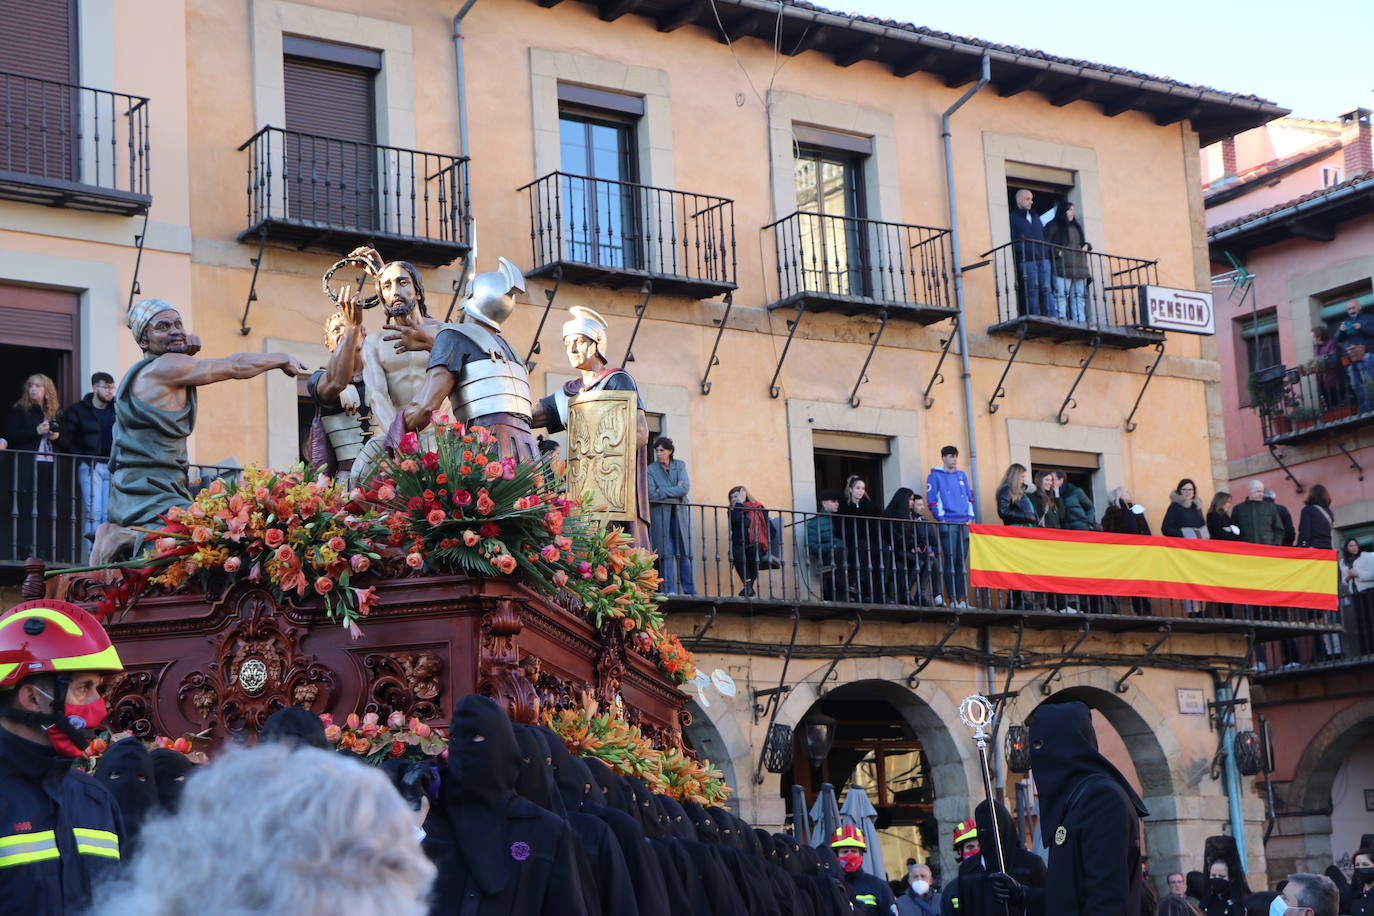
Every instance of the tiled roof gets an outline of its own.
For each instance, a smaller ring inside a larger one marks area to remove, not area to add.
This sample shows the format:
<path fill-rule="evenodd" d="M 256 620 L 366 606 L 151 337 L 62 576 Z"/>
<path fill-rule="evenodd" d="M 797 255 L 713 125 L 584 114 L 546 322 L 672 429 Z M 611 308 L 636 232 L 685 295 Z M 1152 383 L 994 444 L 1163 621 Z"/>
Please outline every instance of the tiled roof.
<path fill-rule="evenodd" d="M 1370 189 L 1374 191 L 1374 170 L 1353 176 L 1338 184 L 1323 188 L 1281 203 L 1211 227 L 1208 231 L 1209 238 L 1226 231 L 1238 228 L 1289 208 L 1335 194 L 1340 191 L 1361 185 L 1370 184 Z"/>
<path fill-rule="evenodd" d="M 904 21 L 846 13 L 801 0 L 783 0 L 784 5 L 914 33 L 920 35 L 989 50 L 997 51 L 1095 71 L 1169 84 L 1182 88 L 1218 94 L 1237 100 L 1251 101 L 1274 106 L 1273 101 L 1251 94 L 1236 93 L 1087 60 L 1053 55 L 1039 50 L 992 42 L 970 36 L 963 36 L 932 29 Z"/>
<path fill-rule="evenodd" d="M 1208 204 L 1214 203 L 1212 199 L 1226 193 L 1229 198 L 1234 198 L 1247 185 L 1253 184 L 1277 173 L 1281 173 L 1291 168 L 1340 150 L 1343 142 L 1337 138 L 1321 141 L 1288 156 L 1262 163 L 1227 179 L 1211 183 L 1204 188 Z"/>

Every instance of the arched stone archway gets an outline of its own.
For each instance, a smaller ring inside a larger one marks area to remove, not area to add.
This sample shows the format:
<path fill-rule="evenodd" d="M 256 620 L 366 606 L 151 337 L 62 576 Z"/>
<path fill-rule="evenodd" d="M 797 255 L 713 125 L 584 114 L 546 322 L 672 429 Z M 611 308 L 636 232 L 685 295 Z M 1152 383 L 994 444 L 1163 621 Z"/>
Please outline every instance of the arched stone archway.
<path fill-rule="evenodd" d="M 745 774 L 745 778 L 752 778 L 752 773 L 747 764 L 750 753 L 747 737 L 741 730 L 737 720 L 722 704 L 716 703 L 705 709 L 695 699 L 689 699 L 686 707 L 692 718 L 692 723 L 684 728 L 684 738 L 700 758 L 706 759 L 715 767 L 721 770 L 726 782 L 734 791 L 728 805 L 737 814 L 748 819 L 749 815 L 740 809 L 742 797 L 738 775 Z M 710 714 L 717 711 L 721 714 L 717 717 Z"/>
<path fill-rule="evenodd" d="M 981 793 L 976 752 L 959 719 L 957 705 L 931 681 L 923 680 L 913 689 L 905 685 L 904 678 L 910 666 L 897 659 L 879 659 L 879 677 L 874 677 L 873 660 L 869 658 L 865 677 L 859 677 L 858 665 L 848 659 L 836 667 L 840 682 L 823 695 L 828 698 L 839 699 L 856 696 L 887 702 L 907 724 L 920 741 L 929 766 L 935 797 L 933 811 L 940 838 L 950 836 L 956 824 L 971 813 Z M 779 714 L 778 721 L 795 727 L 822 696 L 816 689 L 816 680 L 827 666 L 820 666 L 792 688 Z M 957 867 L 948 844 L 941 842 L 939 848 L 943 875 L 953 875 Z M 891 661 L 891 673 L 882 666 Z"/>
<path fill-rule="evenodd" d="M 1064 672 L 1061 686 L 1047 697 L 1042 694 L 1038 680 L 1022 688 L 1018 696 L 1004 711 L 1004 724 L 1024 723 L 1039 705 L 1052 700 L 1075 699 L 1100 712 L 1119 734 L 1129 753 L 1142 789 L 1142 799 L 1150 813 L 1145 822 L 1146 844 L 1152 859 L 1151 874 L 1159 876 L 1178 869 L 1201 853 L 1201 842 L 1194 851 L 1182 839 L 1179 828 L 1181 816 L 1172 761 L 1181 761 L 1184 753 L 1164 714 L 1139 689 L 1117 694 L 1115 686 L 1120 675 L 1100 667 L 1082 667 Z"/>
<path fill-rule="evenodd" d="M 1374 698 L 1360 701 L 1342 710 L 1331 718 L 1310 741 L 1300 759 L 1287 789 L 1287 809 L 1302 812 L 1300 825 L 1303 835 L 1302 855 L 1306 858 L 1296 863 L 1295 868 L 1320 873 L 1333 859 L 1333 839 L 1346 845 L 1358 838 L 1333 838 L 1330 812 L 1333 783 L 1342 763 L 1360 743 L 1374 736 Z"/>

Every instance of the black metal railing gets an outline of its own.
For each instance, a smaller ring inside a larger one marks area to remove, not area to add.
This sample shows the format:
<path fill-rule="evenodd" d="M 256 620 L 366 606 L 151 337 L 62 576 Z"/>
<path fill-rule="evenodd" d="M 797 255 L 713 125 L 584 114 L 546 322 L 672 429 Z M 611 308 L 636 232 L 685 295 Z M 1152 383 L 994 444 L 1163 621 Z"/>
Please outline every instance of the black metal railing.
<path fill-rule="evenodd" d="M 689 504 L 675 507 L 686 521 L 685 543 L 677 544 L 663 527 L 652 532 L 666 592 L 709 598 L 745 598 L 790 604 L 828 602 L 917 608 L 953 605 L 961 601 L 977 609 L 1101 614 L 1137 618 L 1243 621 L 1326 629 L 1336 623 L 1336 614 L 1313 610 L 1123 596 L 1069 595 L 972 588 L 968 573 L 968 530 L 966 525 L 776 510 Z"/>
<path fill-rule="evenodd" d="M 1254 668 L 1267 676 L 1360 664 L 1374 664 L 1374 591 L 1348 593 L 1342 596 L 1339 613 L 1332 620 L 1340 629 L 1335 632 L 1299 636 L 1266 642 L 1257 646 Z"/>
<path fill-rule="evenodd" d="M 1275 367 L 1253 374 L 1250 383 L 1250 407 L 1260 415 L 1263 436 L 1266 441 L 1284 441 L 1317 436 L 1374 422 L 1374 375 L 1366 371 L 1361 360 L 1336 354 L 1315 358 L 1297 368 Z"/>
<path fill-rule="evenodd" d="M 107 505 L 109 492 L 108 459 L 0 449 L 0 566 L 22 565 L 29 557 L 38 556 L 51 568 L 85 564 L 96 528 L 103 517 L 100 506 Z M 188 475 L 193 495 L 215 478 L 234 479 L 240 472 L 240 468 L 208 465 L 191 465 Z"/>
<path fill-rule="evenodd" d="M 1032 240 L 1018 240 L 995 248 L 981 256 L 993 265 L 998 324 L 1026 316 L 1048 318 L 1086 327 L 1130 329 L 1143 327 L 1138 308 L 1139 286 L 1158 284 L 1157 261 L 1082 250 Z"/>
<path fill-rule="evenodd" d="M 248 151 L 247 186 L 249 234 L 272 224 L 295 225 L 315 229 L 467 246 L 465 223 L 468 211 L 467 160 L 456 156 L 320 136 L 266 126 L 237 149 Z"/>
<path fill-rule="evenodd" d="M 763 228 L 773 233 L 780 302 L 804 295 L 936 308 L 955 308 L 950 283 L 953 268 L 949 230 L 850 217 L 798 211 Z"/>
<path fill-rule="evenodd" d="M 518 189 L 529 192 L 530 228 L 534 270 L 553 264 L 585 265 L 612 273 L 623 273 L 717 285 L 724 289 L 735 289 L 737 278 L 733 201 L 722 197 L 624 182 L 552 172 Z"/>
<path fill-rule="evenodd" d="M 113 193 L 147 198 L 151 195 L 150 164 L 149 98 L 0 71 L 0 169 L 6 185 L 18 184 L 19 175 L 36 182 L 81 186 Z"/>

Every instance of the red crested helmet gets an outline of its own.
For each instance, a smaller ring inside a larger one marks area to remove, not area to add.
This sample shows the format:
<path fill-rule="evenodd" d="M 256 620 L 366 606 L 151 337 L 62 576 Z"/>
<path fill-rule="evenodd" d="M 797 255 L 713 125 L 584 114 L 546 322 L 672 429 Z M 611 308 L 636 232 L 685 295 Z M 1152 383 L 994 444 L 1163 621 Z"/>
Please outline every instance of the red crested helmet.
<path fill-rule="evenodd" d="M 855 848 L 866 852 L 867 847 L 862 832 L 855 825 L 844 825 L 835 831 L 830 844 L 835 849 Z"/>
<path fill-rule="evenodd" d="M 958 852 L 961 845 L 978 837 L 975 818 L 971 817 L 960 822 L 956 827 L 953 834 L 953 847 L 955 852 Z"/>
<path fill-rule="evenodd" d="M 123 671 L 122 662 L 107 633 L 99 622 L 91 613 L 72 603 L 58 600 L 40 599 L 19 604 L 0 615 L 0 690 L 16 687 L 23 679 L 36 674 L 89 671 Z"/>

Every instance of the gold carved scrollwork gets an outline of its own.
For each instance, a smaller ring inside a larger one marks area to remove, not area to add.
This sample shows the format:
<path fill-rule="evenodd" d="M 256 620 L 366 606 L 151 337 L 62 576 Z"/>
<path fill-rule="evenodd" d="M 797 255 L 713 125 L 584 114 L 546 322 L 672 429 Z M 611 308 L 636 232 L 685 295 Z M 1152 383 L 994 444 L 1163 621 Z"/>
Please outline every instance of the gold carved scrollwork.
<path fill-rule="evenodd" d="M 590 495 L 592 509 L 607 521 L 634 522 L 636 518 L 637 394 L 633 391 L 600 391 L 581 393 L 570 402 L 568 425 L 568 492 L 576 497 Z"/>

